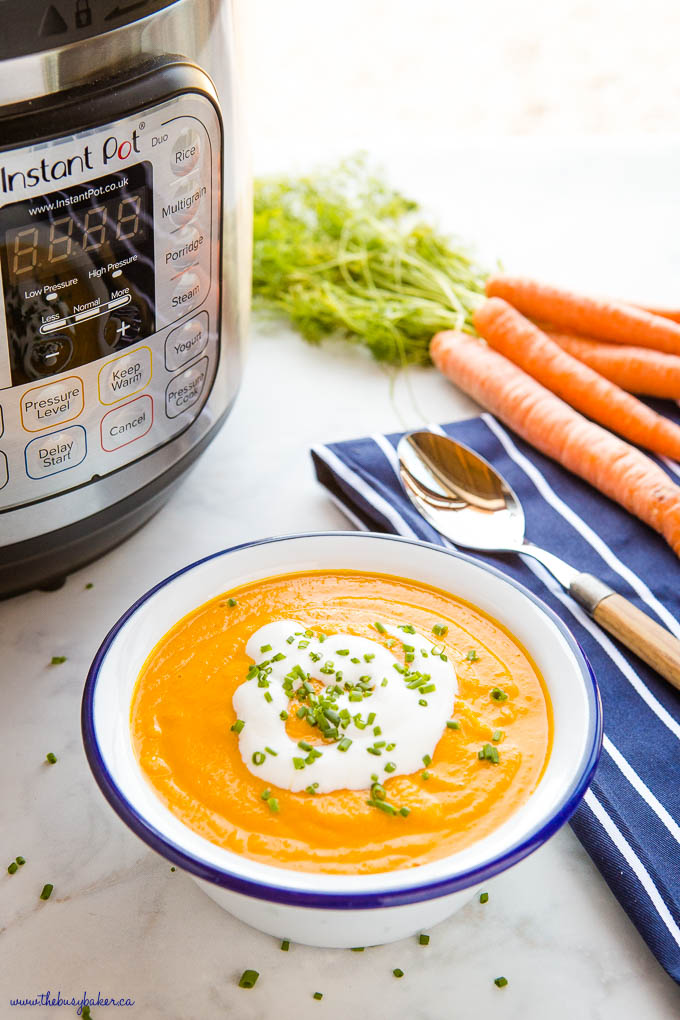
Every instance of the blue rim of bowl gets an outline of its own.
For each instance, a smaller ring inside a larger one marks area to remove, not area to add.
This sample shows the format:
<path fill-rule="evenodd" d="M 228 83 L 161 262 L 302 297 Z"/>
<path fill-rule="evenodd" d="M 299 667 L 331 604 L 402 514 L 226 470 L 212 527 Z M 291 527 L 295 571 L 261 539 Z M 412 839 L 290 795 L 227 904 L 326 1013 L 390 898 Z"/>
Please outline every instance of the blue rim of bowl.
<path fill-rule="evenodd" d="M 574 813 L 589 785 L 600 757 L 603 727 L 599 690 L 590 664 L 576 640 L 561 619 L 537 596 L 503 572 L 470 556 L 432 543 L 374 532 L 328 531 L 277 536 L 240 544 L 203 557 L 173 573 L 146 592 L 114 624 L 95 655 L 85 683 L 81 715 L 82 736 L 87 759 L 95 779 L 104 796 L 123 822 L 153 850 L 199 879 L 246 896 L 292 906 L 322 909 L 372 909 L 405 905 L 452 894 L 480 883 L 517 863 L 547 841 Z M 589 704 L 589 727 L 584 754 L 577 774 L 551 815 L 503 853 L 449 877 L 399 888 L 373 892 L 307 891 L 248 878 L 196 858 L 147 822 L 131 804 L 111 778 L 98 746 L 94 724 L 94 699 L 99 673 L 109 649 L 119 632 L 144 603 L 179 577 L 204 563 L 245 549 L 275 543 L 334 537 L 358 540 L 369 538 L 427 548 L 447 556 L 470 563 L 507 583 L 536 605 L 553 623 L 565 639 L 579 666 Z"/>

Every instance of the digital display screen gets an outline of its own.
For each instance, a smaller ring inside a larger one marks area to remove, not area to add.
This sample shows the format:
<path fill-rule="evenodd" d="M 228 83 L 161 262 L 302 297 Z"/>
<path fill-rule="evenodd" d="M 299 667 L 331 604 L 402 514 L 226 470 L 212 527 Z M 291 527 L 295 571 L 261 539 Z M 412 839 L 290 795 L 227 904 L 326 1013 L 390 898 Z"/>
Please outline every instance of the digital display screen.
<path fill-rule="evenodd" d="M 155 306 L 152 167 L 147 161 L 127 169 L 75 186 L 18 202 L 0 209 L 0 262 L 2 270 L 13 385 L 38 379 L 94 361 L 150 335 L 155 329 Z"/>

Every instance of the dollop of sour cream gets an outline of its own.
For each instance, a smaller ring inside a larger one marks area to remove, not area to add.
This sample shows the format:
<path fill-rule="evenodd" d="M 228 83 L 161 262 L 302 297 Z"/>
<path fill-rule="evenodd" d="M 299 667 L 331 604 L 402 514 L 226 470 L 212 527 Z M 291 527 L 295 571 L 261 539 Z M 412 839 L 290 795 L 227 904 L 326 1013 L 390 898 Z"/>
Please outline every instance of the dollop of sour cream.
<path fill-rule="evenodd" d="M 436 746 L 453 714 L 457 685 L 456 673 L 441 644 L 435 645 L 408 625 L 379 624 L 392 643 L 393 651 L 380 642 L 349 634 L 319 635 L 297 621 L 286 619 L 267 624 L 252 634 L 245 649 L 253 661 L 247 679 L 234 691 L 233 706 L 242 725 L 238 737 L 240 754 L 248 770 L 264 782 L 296 793 L 309 788 L 320 794 L 342 789 L 368 789 L 376 773 L 380 781 L 424 769 L 423 758 L 432 757 Z M 286 730 L 287 715 L 306 707 L 319 720 L 302 742 L 291 739 Z"/>

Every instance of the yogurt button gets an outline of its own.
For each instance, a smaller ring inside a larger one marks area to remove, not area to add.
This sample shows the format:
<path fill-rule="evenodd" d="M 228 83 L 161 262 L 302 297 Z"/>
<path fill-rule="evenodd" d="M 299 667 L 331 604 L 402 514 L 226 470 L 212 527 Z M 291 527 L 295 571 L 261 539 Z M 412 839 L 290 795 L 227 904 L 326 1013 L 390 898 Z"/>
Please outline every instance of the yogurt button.
<path fill-rule="evenodd" d="M 102 404 L 112 404 L 146 387 L 151 379 L 152 367 L 152 356 L 150 347 L 142 346 L 106 363 L 99 373 L 99 399 Z"/>
<path fill-rule="evenodd" d="M 46 434 L 29 442 L 25 450 L 26 473 L 30 478 L 38 479 L 67 470 L 76 466 L 84 460 L 87 452 L 86 432 L 82 426 L 71 426 L 62 430 Z"/>
<path fill-rule="evenodd" d="M 201 152 L 201 143 L 198 131 L 193 128 L 187 128 L 178 135 L 172 147 L 170 160 L 172 172 L 178 176 L 182 176 L 192 171 L 198 164 Z"/>
<path fill-rule="evenodd" d="M 195 358 L 203 351 L 207 344 L 209 336 L 209 321 L 207 312 L 202 312 L 171 331 L 165 342 L 165 360 L 167 371 L 174 371 Z"/>
<path fill-rule="evenodd" d="M 169 418 L 173 418 L 190 408 L 199 400 L 204 388 L 208 370 L 208 358 L 205 357 L 174 378 L 167 387 L 166 394 L 166 414 Z"/>
<path fill-rule="evenodd" d="M 111 452 L 136 440 L 147 434 L 153 425 L 153 401 L 149 395 L 143 395 L 106 413 L 102 419 L 100 428 L 101 434 L 101 444 L 104 451 Z"/>
<path fill-rule="evenodd" d="M 20 409 L 23 427 L 26 431 L 35 432 L 75 419 L 80 415 L 84 407 L 84 390 L 82 380 L 76 376 L 71 376 L 35 387 L 24 392 L 20 399 Z"/>

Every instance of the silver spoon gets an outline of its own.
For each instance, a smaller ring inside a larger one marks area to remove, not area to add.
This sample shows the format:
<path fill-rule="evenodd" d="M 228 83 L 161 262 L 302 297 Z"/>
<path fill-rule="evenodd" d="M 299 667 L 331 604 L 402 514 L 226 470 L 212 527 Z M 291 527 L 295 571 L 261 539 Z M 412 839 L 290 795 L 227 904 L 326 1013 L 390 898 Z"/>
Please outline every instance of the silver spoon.
<path fill-rule="evenodd" d="M 555 555 L 525 539 L 525 517 L 520 501 L 506 481 L 487 461 L 465 446 L 450 438 L 427 431 L 417 431 L 402 437 L 397 448 L 402 483 L 411 502 L 433 528 L 459 546 L 480 551 L 516 553 L 532 557 L 542 563 L 564 588 L 597 622 L 680 690 L 680 642 L 663 627 L 593 575 L 579 571 Z"/>

